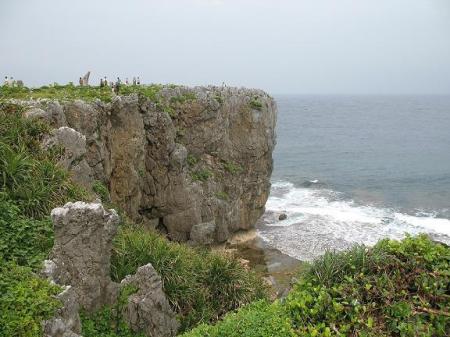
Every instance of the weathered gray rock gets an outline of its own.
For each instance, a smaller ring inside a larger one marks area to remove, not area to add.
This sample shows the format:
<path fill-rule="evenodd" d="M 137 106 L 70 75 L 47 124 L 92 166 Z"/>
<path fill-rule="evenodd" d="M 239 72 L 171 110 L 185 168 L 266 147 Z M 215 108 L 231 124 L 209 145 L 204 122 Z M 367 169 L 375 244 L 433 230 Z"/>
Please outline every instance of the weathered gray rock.
<path fill-rule="evenodd" d="M 110 276 L 110 258 L 113 238 L 116 233 L 119 220 L 117 213 L 113 210 L 105 210 L 100 203 L 92 203 L 77 202 L 67 203 L 64 207 L 54 209 L 51 213 L 55 234 L 55 243 L 51 255 L 53 263 L 47 263 L 47 274 L 58 284 L 72 286 L 81 307 L 88 311 L 94 311 L 105 305 L 113 304 L 116 299 L 118 285 L 112 282 Z"/>
<path fill-rule="evenodd" d="M 60 146 L 64 148 L 65 152 L 63 157 L 60 162 L 65 169 L 69 169 L 73 164 L 81 160 L 86 152 L 86 137 L 79 132 L 71 128 L 67 127 L 61 127 L 57 129 L 54 129 L 51 133 L 51 137 L 46 140 L 44 144 L 45 147 Z"/>
<path fill-rule="evenodd" d="M 215 235 L 216 227 L 215 223 L 210 222 L 208 223 L 203 223 L 194 225 L 191 230 L 190 234 L 190 238 L 193 242 L 197 244 L 208 245 L 214 243 L 215 239 Z"/>
<path fill-rule="evenodd" d="M 143 332 L 150 337 L 164 337 L 175 336 L 179 326 L 176 316 L 171 308 L 162 288 L 162 284 L 161 279 L 151 264 L 140 267 L 134 275 L 126 277 L 121 283 L 121 287 L 132 286 L 138 288 L 137 292 L 131 295 L 123 311 L 123 316 L 126 321 L 132 330 L 136 332 Z"/>
<path fill-rule="evenodd" d="M 66 122 L 64 113 L 62 107 L 58 101 L 46 101 L 45 104 L 40 105 L 33 104 L 29 106 L 24 115 L 27 118 L 32 119 L 36 119 L 41 120 L 47 123 L 56 128 L 63 127 L 61 126 L 66 126 Z"/>
<path fill-rule="evenodd" d="M 79 314 L 79 305 L 77 299 L 77 294 L 71 286 L 66 286 L 64 290 L 57 297 L 62 303 L 62 307 L 58 309 L 55 315 L 52 319 L 43 322 L 43 329 L 44 337 L 79 337 L 79 333 L 81 333 L 81 324 Z"/>
<path fill-rule="evenodd" d="M 32 107 L 34 108 L 31 108 L 26 111 L 25 112 L 24 116 L 29 119 L 35 119 L 42 120 L 47 122 L 51 122 L 51 113 L 42 109 L 37 107 Z"/>
<path fill-rule="evenodd" d="M 52 115 L 63 114 L 62 121 L 85 137 L 84 150 L 82 140 L 74 138 L 74 143 L 79 151 L 69 147 L 72 157 L 65 159 L 75 180 L 86 186 L 95 179 L 104 182 L 110 188 L 111 201 L 117 204 L 135 221 L 150 227 L 157 225 L 174 240 L 183 241 L 190 240 L 192 226 L 208 222 L 217 224 L 213 241 L 224 242 L 235 232 L 252 228 L 264 211 L 264 206 L 269 194 L 272 165 L 272 153 L 275 143 L 276 104 L 264 91 L 224 87 L 198 87 L 194 88 L 163 86 L 156 101 L 138 95 L 116 96 L 111 103 L 74 101 L 70 102 L 47 102 L 39 107 L 45 111 L 52 103 Z M 64 139 L 73 139 L 67 135 Z M 171 118 L 166 111 L 171 111 Z"/>
<path fill-rule="evenodd" d="M 47 148 L 58 146 L 62 147 L 64 150 L 63 156 L 60 158 L 59 163 L 64 169 L 68 170 L 72 173 L 72 177 L 74 181 L 86 187 L 91 187 L 94 181 L 92 169 L 85 160 L 86 148 L 86 137 L 79 132 L 69 127 L 62 127 L 53 130 L 50 137 L 44 141 L 44 146 Z"/>
<path fill-rule="evenodd" d="M 283 213 L 279 215 L 278 220 L 282 221 L 287 219 L 287 214 L 285 213 Z"/>

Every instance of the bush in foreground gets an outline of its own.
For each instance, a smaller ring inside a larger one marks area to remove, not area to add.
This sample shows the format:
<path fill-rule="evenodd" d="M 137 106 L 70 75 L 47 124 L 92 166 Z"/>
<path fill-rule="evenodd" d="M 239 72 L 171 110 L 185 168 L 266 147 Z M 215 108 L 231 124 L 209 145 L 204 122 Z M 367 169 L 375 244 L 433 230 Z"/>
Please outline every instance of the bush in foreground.
<path fill-rule="evenodd" d="M 43 280 L 35 275 L 30 268 L 19 266 L 13 262 L 5 262 L 0 259 L 0 336 L 5 337 L 38 337 L 42 335 L 41 326 L 41 321 L 51 318 L 56 310 L 60 305 L 59 301 L 55 299 L 55 295 L 62 290 L 57 286 L 49 284 L 47 280 Z"/>
<path fill-rule="evenodd" d="M 187 337 L 208 336 L 235 336 L 234 331 L 240 331 L 241 324 L 264 325 L 259 329 L 270 332 L 264 335 L 254 328 L 247 329 L 239 335 L 252 337 L 269 336 L 279 336 L 270 329 L 272 325 L 290 322 L 292 330 L 299 336 L 450 336 L 450 291 L 449 287 L 450 275 L 450 248 L 441 244 L 432 242 L 426 235 L 417 237 L 408 237 L 401 242 L 386 240 L 381 241 L 372 248 L 358 246 L 346 252 L 338 253 L 327 253 L 312 264 L 307 272 L 303 274 L 286 299 L 281 303 L 268 304 L 244 309 L 235 314 L 228 314 L 223 321 L 214 326 L 202 326 L 183 336 Z M 269 310 L 276 310 L 276 306 L 282 306 L 283 310 L 278 311 L 277 322 L 259 323 L 259 317 Z"/>
<path fill-rule="evenodd" d="M 237 312 L 228 314 L 220 323 L 215 326 L 203 324 L 183 336 L 196 337 L 213 337 L 217 336 L 238 337 L 291 337 L 296 336 L 292 327 L 292 323 L 283 306 L 278 302 L 271 304 L 265 301 L 258 301 L 243 308 Z"/>

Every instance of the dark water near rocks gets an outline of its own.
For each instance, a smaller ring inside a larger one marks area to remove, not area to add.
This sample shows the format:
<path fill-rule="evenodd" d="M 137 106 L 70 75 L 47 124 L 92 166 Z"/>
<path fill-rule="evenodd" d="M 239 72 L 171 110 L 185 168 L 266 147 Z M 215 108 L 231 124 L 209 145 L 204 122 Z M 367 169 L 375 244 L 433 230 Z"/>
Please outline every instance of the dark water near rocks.
<path fill-rule="evenodd" d="M 273 184 L 270 198 L 266 207 L 267 211 L 259 230 L 261 237 L 272 246 L 290 255 L 308 261 L 328 249 L 344 249 L 355 243 L 372 244 L 384 237 L 401 238 L 406 232 L 414 234 L 422 232 L 430 233 L 436 239 L 450 243 L 450 96 L 277 96 L 278 109 L 277 144 L 274 154 L 275 167 L 272 179 Z M 276 215 L 280 212 L 287 212 L 288 220 L 278 221 Z"/>

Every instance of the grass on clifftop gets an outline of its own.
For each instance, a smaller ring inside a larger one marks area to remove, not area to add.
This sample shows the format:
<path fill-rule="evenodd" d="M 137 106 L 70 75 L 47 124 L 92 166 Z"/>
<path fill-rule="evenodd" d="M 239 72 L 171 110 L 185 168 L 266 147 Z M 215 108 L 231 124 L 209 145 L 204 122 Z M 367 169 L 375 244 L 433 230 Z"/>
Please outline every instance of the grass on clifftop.
<path fill-rule="evenodd" d="M 39 99 L 72 100 L 79 99 L 87 101 L 92 101 L 98 99 L 104 102 L 110 102 L 114 96 L 111 87 L 89 86 L 76 86 L 72 84 L 60 85 L 56 83 L 52 85 L 35 88 L 20 87 L 0 86 L 0 100 L 9 99 L 17 99 L 22 100 Z M 127 86 L 123 85 L 120 86 L 120 95 L 127 95 L 135 93 L 140 94 L 155 102 L 159 100 L 158 94 L 162 88 L 162 85 L 152 84 L 154 85 L 131 85 Z"/>
<path fill-rule="evenodd" d="M 111 102 L 115 95 L 110 87 L 90 86 L 76 86 L 71 83 L 66 85 L 60 85 L 56 83 L 52 85 L 36 88 L 0 86 L 0 102 L 13 99 L 22 100 L 31 100 L 46 99 L 64 101 L 72 101 L 78 99 L 90 102 L 97 99 L 106 103 Z M 196 99 L 195 93 L 187 91 L 177 96 L 172 96 L 167 100 L 160 92 L 164 87 L 173 89 L 178 87 L 175 85 L 162 85 L 158 84 L 142 85 L 126 85 L 122 84 L 119 91 L 119 95 L 127 95 L 136 94 L 145 97 L 155 104 L 160 110 L 165 112 L 172 118 L 176 118 L 177 114 L 177 109 L 182 105 L 190 102 Z"/>
<path fill-rule="evenodd" d="M 202 336 L 217 337 L 308 336 L 370 336 L 375 337 L 386 336 L 426 336 L 433 337 L 450 335 L 450 247 L 433 242 L 424 235 L 415 238 L 409 237 L 400 242 L 385 240 L 381 241 L 373 248 L 359 246 L 342 253 L 327 253 L 311 265 L 309 271 L 302 275 L 286 299 L 272 304 L 262 303 L 242 309 L 236 313 L 227 315 L 223 321 L 214 326 L 202 325 L 183 337 L 198 337 Z M 266 315 L 273 311 L 276 317 Z"/>

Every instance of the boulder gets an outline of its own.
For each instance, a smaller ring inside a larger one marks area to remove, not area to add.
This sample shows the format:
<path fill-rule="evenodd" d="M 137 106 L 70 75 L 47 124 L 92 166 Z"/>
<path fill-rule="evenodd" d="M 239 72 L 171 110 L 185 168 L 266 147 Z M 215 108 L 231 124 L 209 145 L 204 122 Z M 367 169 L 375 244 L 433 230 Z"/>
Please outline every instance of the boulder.
<path fill-rule="evenodd" d="M 162 282 L 160 277 L 151 264 L 147 264 L 138 268 L 137 272 L 133 276 L 128 276 L 122 281 L 120 286 L 122 289 L 126 287 L 132 287 L 138 289 L 135 293 L 129 296 L 127 303 L 123 311 L 123 317 L 132 330 L 136 332 L 143 332 L 150 337 L 166 337 L 175 336 L 178 330 L 179 324 L 162 288 Z"/>
<path fill-rule="evenodd" d="M 278 220 L 282 221 L 287 219 L 287 214 L 285 213 L 283 213 L 279 215 Z"/>
<path fill-rule="evenodd" d="M 207 222 L 209 223 L 203 223 L 194 225 L 191 230 L 190 234 L 190 238 L 193 242 L 197 244 L 208 245 L 214 243 L 215 239 L 215 235 L 216 227 L 215 223 L 211 222 Z"/>

